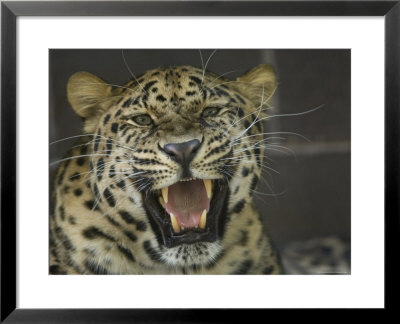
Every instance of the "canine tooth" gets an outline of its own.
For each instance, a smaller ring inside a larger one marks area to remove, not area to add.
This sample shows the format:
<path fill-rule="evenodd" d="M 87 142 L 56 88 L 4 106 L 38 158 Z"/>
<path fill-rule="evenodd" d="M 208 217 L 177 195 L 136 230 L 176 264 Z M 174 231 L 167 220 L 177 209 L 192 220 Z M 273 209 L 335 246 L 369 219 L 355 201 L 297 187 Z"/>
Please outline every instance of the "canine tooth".
<path fill-rule="evenodd" d="M 165 209 L 165 202 L 162 196 L 159 196 L 159 202 Z"/>
<path fill-rule="evenodd" d="M 204 184 L 206 189 L 207 195 L 207 196 L 210 200 L 212 197 L 212 183 L 210 179 L 203 179 Z"/>
<path fill-rule="evenodd" d="M 203 214 L 202 212 L 200 219 L 199 226 L 201 229 L 204 229 L 206 225 L 207 211 L 205 210 L 203 210 Z"/>
<path fill-rule="evenodd" d="M 178 223 L 177 220 L 173 214 L 174 213 L 170 213 L 170 218 L 174 232 L 176 233 L 180 231 L 180 228 Z"/>
<path fill-rule="evenodd" d="M 165 203 L 168 203 L 168 187 L 164 187 L 163 189 L 162 187 L 162 195 Z"/>

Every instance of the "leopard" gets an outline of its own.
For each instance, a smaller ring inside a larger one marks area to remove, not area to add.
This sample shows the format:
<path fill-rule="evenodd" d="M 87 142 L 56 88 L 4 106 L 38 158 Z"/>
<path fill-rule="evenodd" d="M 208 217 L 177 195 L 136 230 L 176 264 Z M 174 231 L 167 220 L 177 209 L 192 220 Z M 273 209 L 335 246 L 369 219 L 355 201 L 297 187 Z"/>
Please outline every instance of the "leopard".
<path fill-rule="evenodd" d="M 161 67 L 149 70 L 137 77 L 132 72 L 132 78 L 122 85 L 111 84 L 87 71 L 74 72 L 67 82 L 66 93 L 70 106 L 82 120 L 82 131 L 74 145 L 59 162 L 50 199 L 49 236 L 49 274 L 89 274 L 106 275 L 129 274 L 176 274 L 180 275 L 213 274 L 282 274 L 283 270 L 279 254 L 273 243 L 260 211 L 255 207 L 254 194 L 262 173 L 264 156 L 264 124 L 277 84 L 275 68 L 269 64 L 260 64 L 237 77 L 230 79 L 199 67 L 185 65 Z"/>

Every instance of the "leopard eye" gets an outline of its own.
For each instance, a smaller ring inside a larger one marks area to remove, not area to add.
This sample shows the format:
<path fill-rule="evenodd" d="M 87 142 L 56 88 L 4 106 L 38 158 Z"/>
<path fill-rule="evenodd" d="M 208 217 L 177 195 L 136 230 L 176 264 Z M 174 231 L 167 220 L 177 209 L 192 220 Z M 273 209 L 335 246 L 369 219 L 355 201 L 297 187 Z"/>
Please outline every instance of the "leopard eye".
<path fill-rule="evenodd" d="M 219 113 L 220 109 L 219 107 L 208 107 L 203 110 L 202 117 L 213 117 L 215 116 Z"/>
<path fill-rule="evenodd" d="M 136 123 L 141 126 L 147 126 L 152 124 L 152 120 L 150 116 L 146 114 L 141 114 L 143 115 L 139 115 L 132 118 L 132 120 Z"/>

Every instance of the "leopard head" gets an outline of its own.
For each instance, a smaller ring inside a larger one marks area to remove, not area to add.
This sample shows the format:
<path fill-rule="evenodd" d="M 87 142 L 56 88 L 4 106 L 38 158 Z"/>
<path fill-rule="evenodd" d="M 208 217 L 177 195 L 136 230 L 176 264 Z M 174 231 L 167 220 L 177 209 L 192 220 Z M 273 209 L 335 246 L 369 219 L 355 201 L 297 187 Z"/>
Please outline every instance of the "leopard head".
<path fill-rule="evenodd" d="M 151 70 L 121 86 L 112 85 L 87 72 L 78 72 L 70 78 L 67 88 L 68 98 L 76 113 L 84 119 L 84 132 L 91 137 L 91 184 L 94 194 L 107 205 L 106 211 L 110 216 L 122 206 L 150 224 L 155 238 L 164 254 L 164 259 L 173 264 L 182 263 L 181 258 L 172 262 L 172 251 L 184 247 L 188 254 L 192 253 L 192 263 L 207 264 L 219 251 L 220 241 L 229 222 L 229 209 L 233 199 L 233 192 L 239 186 L 248 193 L 255 181 L 243 181 L 239 183 L 236 175 L 244 168 L 255 174 L 257 180 L 260 175 L 263 151 L 261 143 L 263 130 L 262 121 L 276 86 L 274 69 L 268 65 L 260 65 L 233 81 L 191 66 L 170 67 Z M 201 257 L 197 254 L 200 247 L 210 250 L 209 256 Z"/>

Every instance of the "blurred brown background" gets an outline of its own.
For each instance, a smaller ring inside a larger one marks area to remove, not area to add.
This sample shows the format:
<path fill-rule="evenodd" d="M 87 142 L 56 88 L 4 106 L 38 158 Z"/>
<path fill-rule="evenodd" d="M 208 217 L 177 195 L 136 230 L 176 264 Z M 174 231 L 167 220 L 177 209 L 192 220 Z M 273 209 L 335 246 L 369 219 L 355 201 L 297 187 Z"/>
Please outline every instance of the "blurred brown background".
<path fill-rule="evenodd" d="M 260 181 L 256 200 L 271 236 L 278 246 L 296 241 L 333 235 L 349 240 L 350 236 L 350 73 L 351 54 L 349 50 L 281 50 L 217 50 L 208 62 L 207 69 L 219 75 L 229 72 L 226 77 L 234 79 L 259 63 L 272 63 L 276 69 L 279 85 L 273 101 L 274 110 L 270 114 L 274 115 L 289 114 L 300 114 L 296 116 L 284 116 L 273 118 L 265 123 L 265 132 L 293 132 L 301 136 L 281 133 L 276 135 L 284 138 L 281 145 L 287 148 L 280 152 L 269 150 L 265 152 L 273 161 L 270 166 L 277 171 L 263 174 L 264 181 Z M 122 50 L 57 50 L 49 50 L 50 74 L 50 142 L 81 134 L 81 121 L 71 109 L 66 98 L 66 83 L 72 73 L 84 70 L 95 74 L 113 84 L 122 84 L 131 78 L 122 56 Z M 125 57 L 130 68 L 137 76 L 149 69 L 160 66 L 177 65 L 192 65 L 202 68 L 199 50 L 124 50 Z M 58 161 L 73 143 L 73 139 L 50 145 L 50 162 Z M 203 49 L 201 52 L 205 63 L 214 50 Z M 324 107 L 306 114 L 301 114 L 321 105 Z M 302 136 L 309 139 L 311 143 L 305 140 Z"/>

